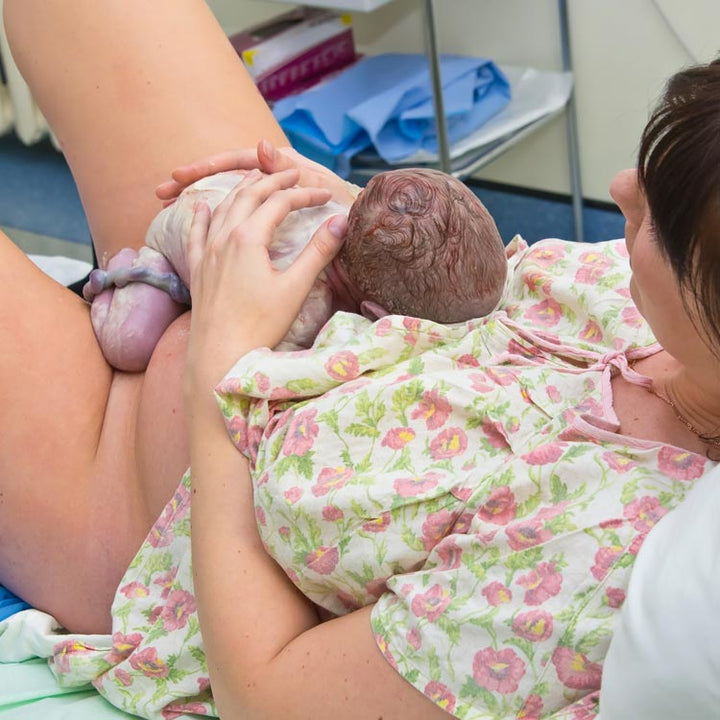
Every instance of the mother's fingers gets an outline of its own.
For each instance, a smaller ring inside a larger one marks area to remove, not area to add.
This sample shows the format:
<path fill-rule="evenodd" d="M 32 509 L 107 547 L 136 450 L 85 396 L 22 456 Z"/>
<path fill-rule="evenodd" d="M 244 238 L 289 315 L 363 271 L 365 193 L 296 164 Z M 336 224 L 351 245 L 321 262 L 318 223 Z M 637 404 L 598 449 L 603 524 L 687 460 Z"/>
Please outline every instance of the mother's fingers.
<path fill-rule="evenodd" d="M 325 189 L 319 188 L 292 187 L 278 189 L 267 195 L 263 193 L 261 202 L 253 207 L 248 215 L 247 207 L 242 204 L 240 195 L 237 203 L 228 211 L 225 222 L 229 230 L 228 236 L 250 244 L 268 246 L 272 241 L 274 231 L 287 217 L 293 211 L 325 204 L 330 198 L 331 193 Z M 258 189 L 254 187 L 248 190 L 253 193 Z"/>
<path fill-rule="evenodd" d="M 194 209 L 194 213 L 189 232 L 185 240 L 185 245 L 184 252 L 188 266 L 192 285 L 192 279 L 194 272 L 201 260 L 205 249 L 211 218 L 211 213 L 210 208 L 206 202 L 198 202 Z"/>
<path fill-rule="evenodd" d="M 288 281 L 303 289 L 303 297 L 309 290 L 318 274 L 330 263 L 342 246 L 347 229 L 347 217 L 343 215 L 334 215 L 321 225 L 313 235 L 309 243 L 285 272 Z"/>

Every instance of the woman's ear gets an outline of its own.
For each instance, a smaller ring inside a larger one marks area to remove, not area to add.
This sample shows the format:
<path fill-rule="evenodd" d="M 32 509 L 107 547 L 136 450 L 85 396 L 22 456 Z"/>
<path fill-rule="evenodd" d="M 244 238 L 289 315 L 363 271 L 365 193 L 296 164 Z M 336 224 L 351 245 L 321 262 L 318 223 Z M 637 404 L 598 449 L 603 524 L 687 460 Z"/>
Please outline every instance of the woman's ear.
<path fill-rule="evenodd" d="M 390 314 L 383 307 L 373 301 L 363 300 L 360 305 L 360 314 L 367 319 L 373 322 L 382 318 Z"/>

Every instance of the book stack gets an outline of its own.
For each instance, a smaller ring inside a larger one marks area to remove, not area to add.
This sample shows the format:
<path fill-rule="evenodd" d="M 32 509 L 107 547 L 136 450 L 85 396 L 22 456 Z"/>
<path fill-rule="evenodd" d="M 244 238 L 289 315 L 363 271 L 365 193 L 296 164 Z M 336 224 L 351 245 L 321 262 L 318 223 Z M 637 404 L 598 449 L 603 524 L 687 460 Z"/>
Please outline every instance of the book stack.
<path fill-rule="evenodd" d="M 282 98 L 302 91 L 355 62 L 356 55 L 350 15 L 322 9 L 301 7 L 252 27 L 231 37 L 230 41 L 241 58 L 264 98 L 271 104 Z"/>

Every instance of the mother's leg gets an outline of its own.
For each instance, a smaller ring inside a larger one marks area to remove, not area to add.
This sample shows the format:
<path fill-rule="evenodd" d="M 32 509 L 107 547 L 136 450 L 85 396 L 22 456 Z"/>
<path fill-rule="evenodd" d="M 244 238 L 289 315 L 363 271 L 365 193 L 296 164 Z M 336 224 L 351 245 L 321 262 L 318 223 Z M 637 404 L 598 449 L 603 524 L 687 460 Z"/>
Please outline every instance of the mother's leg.
<path fill-rule="evenodd" d="M 263 137 L 283 146 L 287 141 L 204 0 L 5 0 L 5 22 L 14 58 L 60 142 L 77 181 L 99 257 L 127 246 L 140 247 L 150 220 L 160 208 L 153 189 L 175 166 L 230 148 L 254 146 Z"/>
<path fill-rule="evenodd" d="M 99 351 L 88 317 L 88 307 L 74 294 L 39 271 L 9 239 L 0 233 L 0 581 L 37 607 L 50 611 L 62 622 L 76 629 L 101 629 L 109 624 L 107 610 L 114 587 L 147 528 L 138 511 L 138 493 L 124 492 L 119 478 L 96 473 L 100 434 L 110 394 L 112 373 Z M 126 415 L 115 420 L 125 434 L 133 432 L 133 417 Z M 112 527 L 112 544 L 105 541 Z"/>

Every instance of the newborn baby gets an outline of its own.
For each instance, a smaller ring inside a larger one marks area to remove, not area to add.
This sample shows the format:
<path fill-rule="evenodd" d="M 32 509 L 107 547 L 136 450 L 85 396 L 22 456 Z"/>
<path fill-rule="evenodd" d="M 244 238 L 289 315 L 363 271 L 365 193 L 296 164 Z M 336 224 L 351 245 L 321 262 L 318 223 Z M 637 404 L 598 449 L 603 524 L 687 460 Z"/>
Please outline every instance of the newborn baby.
<path fill-rule="evenodd" d="M 360 313 L 373 321 L 387 314 L 403 314 L 451 324 L 487 314 L 497 305 L 504 286 L 507 269 L 503 244 L 492 217 L 477 197 L 462 182 L 440 171 L 428 169 L 399 169 L 375 175 L 349 208 L 331 201 L 322 206 L 292 211 L 276 230 L 269 250 L 272 262 L 279 270 L 289 266 L 309 241 L 316 229 L 331 215 L 348 213 L 348 229 L 342 251 L 316 280 L 300 312 L 277 350 L 292 350 L 310 347 L 321 327 L 338 310 Z M 145 245 L 139 252 L 126 248 L 109 260 L 105 270 L 94 270 L 84 289 L 85 299 L 92 303 L 91 320 L 106 360 L 117 369 L 131 372 L 145 369 L 155 345 L 169 324 L 190 305 L 189 273 L 182 245 L 189 231 L 197 201 L 204 200 L 214 209 L 245 175 L 236 170 L 207 177 L 187 188 L 174 203 L 160 212 L 149 227 Z"/>

